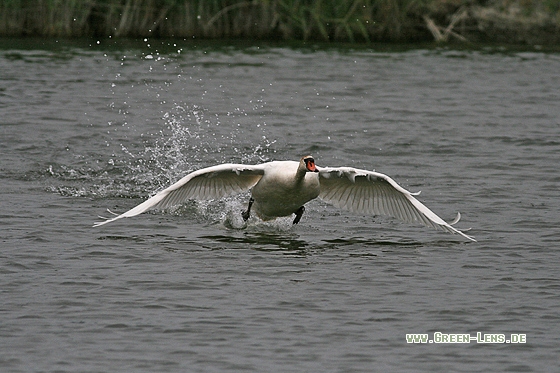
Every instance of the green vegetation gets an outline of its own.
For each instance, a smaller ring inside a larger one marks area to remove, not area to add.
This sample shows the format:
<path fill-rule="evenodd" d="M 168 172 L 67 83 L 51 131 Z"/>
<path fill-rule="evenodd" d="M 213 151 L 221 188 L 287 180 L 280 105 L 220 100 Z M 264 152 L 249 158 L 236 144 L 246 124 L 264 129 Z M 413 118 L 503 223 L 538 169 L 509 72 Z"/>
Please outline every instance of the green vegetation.
<path fill-rule="evenodd" d="M 238 38 L 367 42 L 372 41 L 426 41 L 435 39 L 439 41 L 502 41 L 554 43 L 560 42 L 560 0 L 0 0 L 0 36 L 45 36 L 68 37 L 95 36 L 132 37 L 219 38 Z"/>

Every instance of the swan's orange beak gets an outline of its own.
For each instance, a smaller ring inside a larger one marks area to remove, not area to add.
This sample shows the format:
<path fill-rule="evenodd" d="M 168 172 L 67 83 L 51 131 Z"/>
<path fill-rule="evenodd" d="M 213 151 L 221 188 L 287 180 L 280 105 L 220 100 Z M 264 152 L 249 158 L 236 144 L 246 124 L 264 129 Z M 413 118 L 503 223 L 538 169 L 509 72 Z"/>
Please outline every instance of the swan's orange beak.
<path fill-rule="evenodd" d="M 310 158 L 306 158 L 308 159 L 305 159 L 306 167 L 308 171 L 313 172 L 318 172 L 318 171 L 315 165 L 314 159 Z"/>

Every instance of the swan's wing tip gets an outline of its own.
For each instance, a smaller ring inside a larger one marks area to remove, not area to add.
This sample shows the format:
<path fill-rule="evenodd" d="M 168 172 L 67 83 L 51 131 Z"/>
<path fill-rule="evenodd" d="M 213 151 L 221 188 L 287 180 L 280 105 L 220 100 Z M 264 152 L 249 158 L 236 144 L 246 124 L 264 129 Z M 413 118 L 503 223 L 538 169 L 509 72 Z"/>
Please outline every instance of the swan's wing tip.
<path fill-rule="evenodd" d="M 471 228 L 459 230 L 453 227 L 452 226 L 459 222 L 461 218 L 461 214 L 458 211 L 457 215 L 453 221 L 449 223 L 448 224 L 453 231 L 453 233 L 456 233 L 474 242 L 478 241 L 472 236 L 463 233 L 471 230 Z"/>
<path fill-rule="evenodd" d="M 109 213 L 115 216 L 116 217 L 110 218 L 99 215 L 97 217 L 104 220 L 100 222 L 96 222 L 91 226 L 94 227 L 98 227 L 104 225 L 120 218 L 120 214 L 114 212 L 109 209 L 106 209 L 108 213 Z"/>
<path fill-rule="evenodd" d="M 120 219 L 124 217 L 122 214 L 119 214 L 107 209 L 107 212 L 115 216 L 111 218 L 110 218 L 102 216 L 98 216 L 98 218 L 103 219 L 103 221 L 97 222 L 94 223 L 92 227 L 98 227 L 114 221 Z"/>
<path fill-rule="evenodd" d="M 108 223 L 114 220 L 115 219 L 110 219 L 103 217 L 99 216 L 101 217 L 99 218 L 106 219 L 105 221 L 97 222 L 96 222 L 91 226 L 94 228 L 99 227 Z"/>
<path fill-rule="evenodd" d="M 470 240 L 470 241 L 474 242 L 478 242 L 474 237 L 467 235 L 464 236 Z"/>
<path fill-rule="evenodd" d="M 94 228 L 99 227 L 114 221 L 119 219 L 122 217 L 115 217 L 117 218 L 109 219 L 108 219 L 104 221 L 99 222 L 95 222 L 92 226 Z"/>
<path fill-rule="evenodd" d="M 450 225 L 454 225 L 460 221 L 461 217 L 461 216 L 460 212 L 458 212 L 456 217 L 453 221 L 448 224 Z"/>
<path fill-rule="evenodd" d="M 474 242 L 478 242 L 474 237 L 466 234 L 462 232 L 461 231 L 461 235 L 466 238 Z"/>
<path fill-rule="evenodd" d="M 468 235 L 462 231 L 457 229 L 450 226 L 451 229 L 453 230 L 452 233 L 456 233 L 460 235 L 465 238 L 470 239 L 468 240 L 475 242 L 479 242 L 472 236 Z M 471 228 L 467 229 L 470 230 L 470 229 Z"/>
<path fill-rule="evenodd" d="M 105 209 L 108 210 L 106 211 L 115 216 L 121 215 L 119 214 L 114 212 L 109 209 Z"/>

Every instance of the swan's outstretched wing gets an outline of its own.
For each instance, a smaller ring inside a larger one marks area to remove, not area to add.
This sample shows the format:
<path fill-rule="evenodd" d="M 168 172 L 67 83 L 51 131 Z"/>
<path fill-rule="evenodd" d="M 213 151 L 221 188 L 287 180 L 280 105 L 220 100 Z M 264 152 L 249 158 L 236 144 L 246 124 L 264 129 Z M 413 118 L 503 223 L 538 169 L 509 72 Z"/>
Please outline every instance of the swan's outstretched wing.
<path fill-rule="evenodd" d="M 187 175 L 172 185 L 158 193 L 144 202 L 130 210 L 113 218 L 100 222 L 95 223 L 94 228 L 122 218 L 135 216 L 144 212 L 152 208 L 164 208 L 180 204 L 189 199 L 214 199 L 244 192 L 252 188 L 260 179 L 264 173 L 264 169 L 263 165 L 224 164 L 197 170 Z"/>
<path fill-rule="evenodd" d="M 420 223 L 426 226 L 457 234 L 474 241 L 475 239 L 451 226 L 459 220 L 460 213 L 455 221 L 449 224 L 442 219 L 415 198 L 413 194 L 400 186 L 388 176 L 380 173 L 347 167 L 333 168 L 324 168 L 316 167 L 319 171 L 321 192 L 319 198 L 334 205 L 334 206 L 355 212 L 367 214 L 388 215 L 409 223 Z"/>

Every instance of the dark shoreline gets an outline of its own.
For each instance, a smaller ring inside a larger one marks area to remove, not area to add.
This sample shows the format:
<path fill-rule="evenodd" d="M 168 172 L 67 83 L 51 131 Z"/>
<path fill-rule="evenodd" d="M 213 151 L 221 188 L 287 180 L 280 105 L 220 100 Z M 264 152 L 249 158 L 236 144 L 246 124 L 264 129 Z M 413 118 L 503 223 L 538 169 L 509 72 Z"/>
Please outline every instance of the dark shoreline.
<path fill-rule="evenodd" d="M 360 51 L 382 53 L 395 53 L 419 50 L 433 51 L 435 53 L 455 52 L 515 55 L 519 53 L 560 53 L 560 45 L 537 45 L 505 43 L 439 43 L 434 41 L 405 43 L 383 42 L 359 43 L 310 41 L 292 40 L 288 41 L 241 39 L 220 39 L 146 38 L 76 37 L 72 38 L 46 37 L 0 37 L 0 51 L 11 51 L 16 53 L 8 57 L 13 59 L 24 58 L 15 51 L 36 51 L 40 50 L 54 52 L 62 56 L 67 54 L 71 56 L 79 51 L 100 51 L 111 55 L 120 56 L 125 50 L 130 52 L 129 58 L 150 58 L 156 54 L 167 57 L 179 56 L 188 51 L 201 51 L 205 52 L 216 51 L 246 50 L 248 54 L 265 52 L 271 48 L 286 48 L 300 50 L 304 53 L 335 50 L 340 53 L 350 53 Z M 457 58 L 461 57 L 460 53 Z"/>
<path fill-rule="evenodd" d="M 291 1 L 287 0 L 189 0 L 95 0 L 84 2 L 68 0 L 29 0 L 24 2 L 16 0 L 0 3 L 0 37 L 47 37 L 70 38 L 96 37 L 101 38 L 164 38 L 210 40 L 239 40 L 328 42 L 365 44 L 372 43 L 426 43 L 431 42 L 460 44 L 479 43 L 495 43 L 552 46 L 560 45 L 560 3 L 544 0 L 527 1 L 515 0 L 426 0 L 422 2 L 411 0 L 342 0 L 335 2 L 324 0 Z"/>

